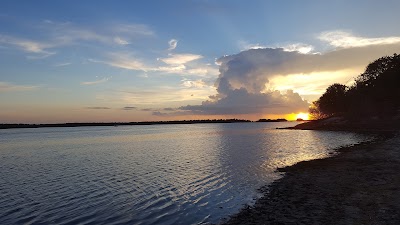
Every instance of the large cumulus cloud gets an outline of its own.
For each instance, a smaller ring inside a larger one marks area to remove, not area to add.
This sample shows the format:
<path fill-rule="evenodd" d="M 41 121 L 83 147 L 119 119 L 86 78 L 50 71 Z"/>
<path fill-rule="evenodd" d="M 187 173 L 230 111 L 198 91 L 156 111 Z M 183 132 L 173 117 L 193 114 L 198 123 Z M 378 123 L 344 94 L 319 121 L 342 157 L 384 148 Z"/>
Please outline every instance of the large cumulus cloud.
<path fill-rule="evenodd" d="M 392 54 L 396 52 L 400 52 L 400 43 L 393 43 L 375 44 L 351 47 L 338 47 L 334 50 L 324 53 L 313 53 L 305 54 L 295 51 L 288 51 L 283 48 L 273 48 L 251 49 L 232 55 L 222 57 L 217 60 L 220 72 L 215 84 L 218 93 L 210 97 L 200 105 L 189 105 L 180 107 L 180 110 L 196 114 L 207 114 L 216 115 L 229 114 L 233 115 L 240 114 L 268 113 L 273 114 L 283 114 L 303 111 L 307 110 L 309 103 L 302 99 L 300 95 L 292 90 L 283 93 L 270 89 L 266 89 L 266 85 L 273 76 L 303 73 L 334 71 L 365 66 L 370 62 L 379 57 Z"/>
<path fill-rule="evenodd" d="M 254 114 L 265 113 L 278 114 L 304 110 L 308 108 L 308 103 L 301 98 L 298 94 L 290 90 L 286 93 L 282 95 L 279 91 L 275 91 L 264 93 L 251 93 L 243 88 L 232 90 L 224 97 L 214 100 L 209 100 L 205 101 L 200 105 L 188 105 L 179 108 L 182 110 L 188 110 L 196 114 L 201 114 L 222 115 L 229 114 L 233 115 L 242 114 Z M 211 98 L 216 98 L 216 96 L 211 96 Z"/>

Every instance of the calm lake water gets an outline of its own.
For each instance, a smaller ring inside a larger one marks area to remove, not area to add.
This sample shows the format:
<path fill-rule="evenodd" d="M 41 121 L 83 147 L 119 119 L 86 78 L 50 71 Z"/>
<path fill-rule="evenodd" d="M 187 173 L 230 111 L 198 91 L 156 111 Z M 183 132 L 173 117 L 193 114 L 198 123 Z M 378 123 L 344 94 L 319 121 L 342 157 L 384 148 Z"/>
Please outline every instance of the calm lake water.
<path fill-rule="evenodd" d="M 274 172 L 276 168 L 291 165 L 300 161 L 324 157 L 335 148 L 360 142 L 372 138 L 365 135 L 343 132 L 284 130 L 275 130 L 278 126 L 283 127 L 296 125 L 294 123 L 237 123 L 231 124 L 156 125 L 148 126 L 92 127 L 23 129 L 0 130 L 0 224 L 185 224 L 216 223 L 240 210 L 244 204 L 252 204 L 259 195 L 258 188 L 279 178 L 280 174 Z"/>

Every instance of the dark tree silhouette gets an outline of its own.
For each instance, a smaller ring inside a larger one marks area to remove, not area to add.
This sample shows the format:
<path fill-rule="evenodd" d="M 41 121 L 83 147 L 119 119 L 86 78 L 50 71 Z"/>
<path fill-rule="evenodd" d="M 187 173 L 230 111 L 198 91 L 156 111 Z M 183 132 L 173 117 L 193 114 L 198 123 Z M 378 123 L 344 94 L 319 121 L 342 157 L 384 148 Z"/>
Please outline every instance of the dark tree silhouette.
<path fill-rule="evenodd" d="M 318 108 L 321 113 L 327 116 L 332 116 L 342 114 L 346 111 L 346 96 L 347 86 L 341 84 L 335 83 L 327 88 L 326 92 L 323 94 L 317 102 Z"/>
<path fill-rule="evenodd" d="M 386 56 L 378 59 L 367 66 L 366 71 L 357 77 L 354 84 L 350 89 L 348 93 L 348 102 L 352 109 L 348 112 L 354 117 L 365 116 L 370 116 L 387 117 L 394 116 L 399 108 L 400 104 L 400 89 L 398 85 L 400 84 L 400 56 L 396 54 L 392 56 Z"/>
<path fill-rule="evenodd" d="M 325 114 L 320 110 L 319 103 L 319 101 L 314 101 L 311 105 L 309 109 L 310 118 L 313 120 L 317 120 L 326 118 L 327 117 L 329 116 Z"/>
<path fill-rule="evenodd" d="M 394 116 L 399 115 L 400 103 L 400 55 L 396 54 L 380 58 L 368 65 L 364 73 L 360 74 L 355 80 L 354 84 L 349 89 L 345 85 L 337 84 L 331 85 L 326 91 L 313 105 L 310 109 L 310 113 L 317 119 L 323 118 L 331 116 L 342 115 L 353 119 L 357 119 L 365 117 L 378 117 L 385 118 L 387 117 L 394 118 Z"/>

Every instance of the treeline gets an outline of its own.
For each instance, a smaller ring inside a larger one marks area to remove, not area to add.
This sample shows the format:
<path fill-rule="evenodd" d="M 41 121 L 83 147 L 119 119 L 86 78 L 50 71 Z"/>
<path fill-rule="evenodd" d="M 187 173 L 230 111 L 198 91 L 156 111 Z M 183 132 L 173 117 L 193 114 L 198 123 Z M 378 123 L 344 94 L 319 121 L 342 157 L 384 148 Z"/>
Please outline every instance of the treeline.
<path fill-rule="evenodd" d="M 368 65 L 365 72 L 356 77 L 353 85 L 349 87 L 345 85 L 336 83 L 328 87 L 325 93 L 316 101 L 312 105 L 309 110 L 310 114 L 313 119 L 320 119 L 335 116 L 343 116 L 351 119 L 355 119 L 371 117 L 386 118 L 391 118 L 399 114 L 400 104 L 400 55 L 395 54 L 393 55 L 380 58 Z"/>
<path fill-rule="evenodd" d="M 0 124 L 0 129 L 21 128 L 30 128 L 51 127 L 72 127 L 95 126 L 116 126 L 139 125 L 145 125 L 168 124 L 186 124 L 209 123 L 230 123 L 247 122 L 251 122 L 250 120 L 236 119 L 209 119 L 207 120 L 190 120 L 168 121 L 160 121 L 138 122 L 122 122 L 100 123 L 69 123 L 47 124 Z"/>
<path fill-rule="evenodd" d="M 256 122 L 287 122 L 287 120 L 282 118 L 278 119 L 260 119 Z"/>

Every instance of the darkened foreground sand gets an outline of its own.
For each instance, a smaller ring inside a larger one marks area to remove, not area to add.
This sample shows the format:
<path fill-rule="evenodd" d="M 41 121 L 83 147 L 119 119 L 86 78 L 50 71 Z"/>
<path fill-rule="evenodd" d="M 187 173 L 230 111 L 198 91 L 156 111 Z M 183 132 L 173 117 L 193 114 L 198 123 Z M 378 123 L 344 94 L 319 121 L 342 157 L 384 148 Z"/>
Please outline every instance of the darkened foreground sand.
<path fill-rule="evenodd" d="M 336 224 L 400 224 L 400 132 L 388 134 L 380 134 L 376 140 L 348 147 L 338 149 L 339 154 L 329 158 L 303 162 L 278 170 L 286 172 L 285 176 L 271 185 L 265 191 L 265 196 L 257 201 L 255 206 L 244 209 L 238 214 L 231 217 L 225 224 Z"/>

